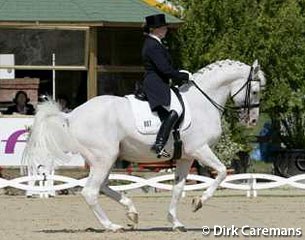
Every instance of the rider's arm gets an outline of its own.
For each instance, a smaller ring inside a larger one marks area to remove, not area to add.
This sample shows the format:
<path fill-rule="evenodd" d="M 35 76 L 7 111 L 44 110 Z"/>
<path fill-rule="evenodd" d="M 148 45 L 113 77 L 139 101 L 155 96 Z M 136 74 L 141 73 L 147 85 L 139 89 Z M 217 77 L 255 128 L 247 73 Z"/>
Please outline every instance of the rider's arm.
<path fill-rule="evenodd" d="M 175 69 L 169 61 L 165 54 L 164 50 L 160 47 L 156 46 L 156 47 L 150 49 L 147 53 L 148 56 L 151 60 L 159 72 L 164 75 L 168 78 L 170 78 L 176 82 L 180 83 L 184 81 L 188 81 L 189 80 L 189 76 L 188 74 L 183 72 L 179 72 L 179 70 Z"/>

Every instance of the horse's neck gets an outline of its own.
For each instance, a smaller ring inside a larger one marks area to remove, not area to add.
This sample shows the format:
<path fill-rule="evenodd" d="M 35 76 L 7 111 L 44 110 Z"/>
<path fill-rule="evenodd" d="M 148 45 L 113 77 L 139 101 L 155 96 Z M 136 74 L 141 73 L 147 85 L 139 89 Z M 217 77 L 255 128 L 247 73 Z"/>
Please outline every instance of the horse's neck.
<path fill-rule="evenodd" d="M 213 101 L 222 106 L 224 106 L 226 103 L 229 97 L 230 93 L 230 89 L 228 85 L 223 85 L 225 86 L 221 86 L 213 88 L 207 87 L 208 88 L 203 88 L 203 90 Z"/>
<path fill-rule="evenodd" d="M 230 85 L 235 81 L 242 78 L 245 78 L 245 76 L 249 70 L 250 66 L 244 65 L 240 65 L 228 67 L 228 66 L 221 68 L 220 67 L 210 71 L 202 74 L 198 73 L 197 78 L 197 83 L 202 90 L 214 101 L 219 105 L 224 106 L 229 98 L 230 92 Z"/>
<path fill-rule="evenodd" d="M 201 91 L 194 86 L 191 86 L 185 94 L 191 107 L 192 111 L 206 115 L 208 111 L 209 112 L 220 116 L 220 113 L 218 109 L 214 106 L 213 105 L 204 94 L 200 92 Z M 202 89 L 208 96 L 210 98 L 219 105 L 224 106 L 227 100 L 229 95 L 229 91 L 228 88 L 222 87 L 218 89 L 217 90 L 209 88 Z"/>
<path fill-rule="evenodd" d="M 218 104 L 224 106 L 229 96 L 230 92 L 229 83 L 222 84 L 215 81 L 216 82 L 209 81 L 203 82 L 205 81 L 201 81 L 201 83 L 197 84 L 202 91 L 211 99 Z M 200 91 L 199 89 L 194 88 L 191 92 L 192 95 L 199 99 L 207 99 Z"/>

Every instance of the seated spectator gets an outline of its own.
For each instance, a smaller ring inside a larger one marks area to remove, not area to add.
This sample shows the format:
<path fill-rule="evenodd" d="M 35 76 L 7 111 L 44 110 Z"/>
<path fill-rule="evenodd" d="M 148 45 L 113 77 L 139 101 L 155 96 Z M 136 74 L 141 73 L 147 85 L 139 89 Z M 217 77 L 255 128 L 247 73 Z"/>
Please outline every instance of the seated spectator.
<path fill-rule="evenodd" d="M 24 91 L 18 91 L 13 99 L 14 105 L 8 107 L 4 114 L 15 114 L 13 113 L 28 115 L 33 115 L 35 114 L 35 110 L 32 104 L 29 104 L 30 100 L 28 97 L 26 92 Z"/>
<path fill-rule="evenodd" d="M 70 108 L 70 102 L 68 98 L 64 95 L 59 95 L 57 99 L 57 101 L 59 104 L 61 108 L 61 111 L 67 113 L 71 112 L 73 110 L 71 109 Z"/>

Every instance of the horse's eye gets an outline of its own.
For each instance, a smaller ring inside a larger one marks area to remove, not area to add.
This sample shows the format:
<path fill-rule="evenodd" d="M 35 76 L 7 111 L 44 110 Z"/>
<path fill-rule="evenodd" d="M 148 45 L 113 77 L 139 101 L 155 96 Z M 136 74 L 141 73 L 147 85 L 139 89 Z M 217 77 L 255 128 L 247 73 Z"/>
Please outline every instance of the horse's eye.
<path fill-rule="evenodd" d="M 253 95 L 257 95 L 258 92 L 257 91 L 253 91 L 252 93 Z"/>

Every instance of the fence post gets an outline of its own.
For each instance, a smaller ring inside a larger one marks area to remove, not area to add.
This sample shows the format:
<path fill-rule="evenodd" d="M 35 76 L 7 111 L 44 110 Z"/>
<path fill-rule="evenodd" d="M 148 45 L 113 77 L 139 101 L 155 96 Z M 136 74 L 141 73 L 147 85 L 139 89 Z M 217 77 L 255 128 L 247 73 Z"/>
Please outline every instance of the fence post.
<path fill-rule="evenodd" d="M 38 166 L 35 173 L 32 173 L 33 175 L 30 174 L 30 171 L 28 171 L 28 176 L 43 176 L 43 179 L 38 181 L 38 186 L 50 188 L 50 187 L 54 186 L 54 181 L 53 179 L 49 179 L 49 176 L 54 176 L 54 170 L 49 171 L 42 165 L 38 165 Z M 54 190 L 42 191 L 38 191 L 28 190 L 26 191 L 26 195 L 27 197 L 31 197 L 34 195 L 39 195 L 40 198 L 47 198 L 50 196 L 54 197 L 56 195 Z M 34 187 L 36 183 L 36 180 L 30 180 L 29 182 L 29 186 Z"/>
<path fill-rule="evenodd" d="M 257 192 L 256 188 L 257 182 L 257 180 L 251 173 L 250 177 L 247 182 L 248 182 L 248 184 L 250 188 L 251 189 L 247 190 L 247 197 L 252 197 L 250 196 L 257 197 Z"/>

